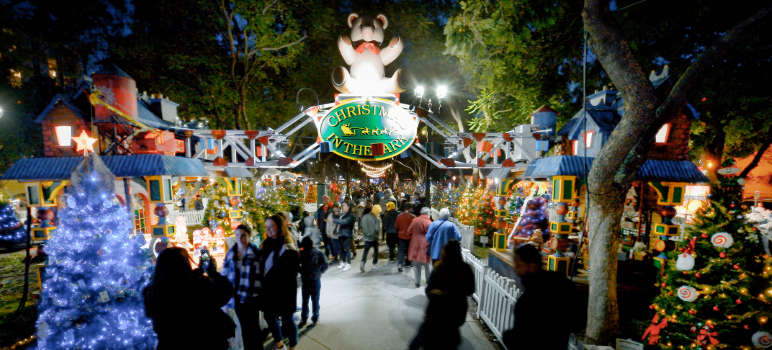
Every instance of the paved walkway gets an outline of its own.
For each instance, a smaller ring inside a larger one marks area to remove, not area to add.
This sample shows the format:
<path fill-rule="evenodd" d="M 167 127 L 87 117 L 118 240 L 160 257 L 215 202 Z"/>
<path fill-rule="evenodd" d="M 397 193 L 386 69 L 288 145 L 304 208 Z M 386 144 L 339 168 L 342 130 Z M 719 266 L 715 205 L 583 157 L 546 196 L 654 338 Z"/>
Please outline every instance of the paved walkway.
<path fill-rule="evenodd" d="M 388 252 L 384 243 L 380 248 L 378 269 L 372 270 L 372 249 L 366 267 L 366 273 L 360 273 L 359 265 L 363 250 L 359 248 L 356 261 L 352 260 L 352 268 L 348 271 L 343 271 L 335 264 L 323 275 L 320 302 L 320 322 L 314 327 L 300 329 L 299 349 L 351 349 L 406 350 L 423 319 L 428 300 L 424 292 L 426 276 L 422 276 L 421 288 L 416 288 L 412 268 L 399 273 L 396 264 L 387 264 Z M 500 349 L 485 336 L 478 322 L 468 315 L 467 320 L 461 328 L 462 342 L 458 349 Z M 298 305 L 302 299 L 298 292 Z"/>

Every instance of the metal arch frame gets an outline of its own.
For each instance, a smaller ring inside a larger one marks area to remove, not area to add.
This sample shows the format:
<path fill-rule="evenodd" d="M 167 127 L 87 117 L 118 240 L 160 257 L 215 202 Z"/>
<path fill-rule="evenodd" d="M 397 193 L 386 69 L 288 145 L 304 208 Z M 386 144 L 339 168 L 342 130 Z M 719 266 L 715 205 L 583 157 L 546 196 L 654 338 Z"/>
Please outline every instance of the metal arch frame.
<path fill-rule="evenodd" d="M 285 155 L 279 148 L 281 143 L 313 121 L 318 130 L 322 117 L 330 110 L 335 107 L 337 103 L 328 103 L 308 108 L 277 128 L 265 130 L 206 130 L 179 128 L 174 129 L 185 133 L 186 157 L 201 159 L 209 170 L 220 170 L 226 167 L 259 168 L 295 168 L 320 152 L 320 140 L 292 156 Z M 539 157 L 535 150 L 526 149 L 520 140 L 527 138 L 534 138 L 534 134 L 551 130 L 540 130 L 534 125 L 521 125 L 507 132 L 487 133 L 458 132 L 441 120 L 430 110 L 419 109 L 417 112 L 405 104 L 397 104 L 444 139 L 443 145 L 452 146 L 456 148 L 448 157 L 430 154 L 422 144 L 416 142 L 409 149 L 421 156 L 439 169 L 495 169 L 504 167 L 492 154 L 501 148 L 506 159 L 512 160 L 508 166 L 521 168 Z M 193 155 L 191 140 L 194 137 L 201 139 L 215 139 L 217 147 L 215 154 L 209 154 L 202 148 Z M 464 151 L 472 149 L 473 141 L 477 141 L 474 147 L 474 158 L 469 162 L 455 161 Z M 246 162 L 226 162 L 223 157 L 229 147 L 230 159 L 244 158 Z M 479 149 L 481 141 L 489 142 L 494 146 L 486 152 Z M 517 149 L 525 159 L 514 159 Z M 257 143 L 261 146 L 258 150 Z"/>

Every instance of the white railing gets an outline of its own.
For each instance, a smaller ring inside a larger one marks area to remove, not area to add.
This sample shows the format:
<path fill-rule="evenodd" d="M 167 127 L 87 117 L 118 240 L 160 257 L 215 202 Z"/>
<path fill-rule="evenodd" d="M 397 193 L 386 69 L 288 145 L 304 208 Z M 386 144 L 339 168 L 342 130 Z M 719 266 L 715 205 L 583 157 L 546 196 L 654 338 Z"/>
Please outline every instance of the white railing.
<path fill-rule="evenodd" d="M 465 225 L 460 222 L 452 217 L 448 220 L 456 225 L 462 236 L 461 244 L 463 249 L 472 250 L 474 243 L 474 226 Z"/>
<path fill-rule="evenodd" d="M 514 306 L 520 294 L 520 290 L 518 289 L 514 280 L 499 275 L 494 271 L 486 268 L 483 285 L 484 285 L 483 296 L 479 304 L 480 316 L 486 323 L 499 340 L 503 340 L 502 338 L 503 332 L 512 328 L 514 323 Z"/>
<path fill-rule="evenodd" d="M 304 210 L 310 214 L 312 217 L 314 214 L 317 210 L 317 204 L 315 203 L 305 203 L 304 206 Z"/>
<path fill-rule="evenodd" d="M 478 303 L 477 314 L 477 318 L 481 318 L 488 326 L 498 339 L 503 342 L 502 336 L 504 332 L 512 328 L 514 324 L 514 306 L 521 293 L 514 280 L 499 275 L 494 271 L 486 267 L 484 262 L 472 255 L 470 250 L 464 249 L 463 256 L 466 262 L 472 266 L 475 276 L 475 292 L 472 297 Z"/>
<path fill-rule="evenodd" d="M 486 265 L 486 263 L 472 255 L 470 251 L 464 248 L 463 253 L 464 260 L 473 268 L 475 279 L 475 291 L 472 296 L 475 301 L 479 304 L 484 288 L 484 276 Z M 476 316 L 479 318 L 480 316 L 480 308 L 478 307 Z"/>
<path fill-rule="evenodd" d="M 182 212 L 174 211 L 170 211 L 167 217 L 167 222 L 174 223 L 177 217 L 181 216 L 185 217 L 186 221 L 186 225 L 190 226 L 201 225 L 204 219 L 205 210 L 184 211 Z"/>

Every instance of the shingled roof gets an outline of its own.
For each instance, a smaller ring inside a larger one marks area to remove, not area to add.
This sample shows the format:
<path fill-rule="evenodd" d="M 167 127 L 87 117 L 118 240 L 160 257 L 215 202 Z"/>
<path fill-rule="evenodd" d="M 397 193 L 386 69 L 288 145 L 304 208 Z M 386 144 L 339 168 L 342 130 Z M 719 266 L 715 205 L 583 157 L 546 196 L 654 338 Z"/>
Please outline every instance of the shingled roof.
<path fill-rule="evenodd" d="M 142 155 L 125 155 L 105 156 L 101 157 L 104 163 L 116 177 L 138 177 L 158 175 L 206 177 L 210 176 L 201 161 L 197 159 L 156 154 L 144 154 Z M 78 164 L 83 161 L 83 157 L 49 157 L 45 158 L 23 158 L 19 160 L 1 176 L 0 180 L 39 181 L 62 180 L 69 179 L 72 172 Z"/>
<path fill-rule="evenodd" d="M 709 179 L 699 170 L 695 164 L 689 161 L 650 160 L 645 161 L 635 177 L 636 180 L 647 181 L 661 181 L 694 183 L 709 182 Z M 538 159 L 530 164 L 523 176 L 525 178 L 548 178 L 553 176 L 562 175 L 584 177 L 585 159 L 588 174 L 594 158 L 587 158 L 579 156 L 557 156 Z"/>

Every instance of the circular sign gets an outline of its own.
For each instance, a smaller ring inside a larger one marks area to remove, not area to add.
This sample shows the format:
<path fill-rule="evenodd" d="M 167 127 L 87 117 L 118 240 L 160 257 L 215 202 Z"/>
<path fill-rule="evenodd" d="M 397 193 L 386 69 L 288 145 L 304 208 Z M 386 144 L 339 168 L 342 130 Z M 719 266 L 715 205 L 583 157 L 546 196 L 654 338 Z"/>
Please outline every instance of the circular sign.
<path fill-rule="evenodd" d="M 415 140 L 418 124 L 418 120 L 411 115 L 408 111 L 390 101 L 372 98 L 359 98 L 346 101 L 333 109 L 323 117 L 319 125 L 319 134 L 323 141 L 330 141 L 330 150 L 336 154 L 346 158 L 364 161 L 372 161 L 388 159 L 400 154 L 409 148 Z"/>

